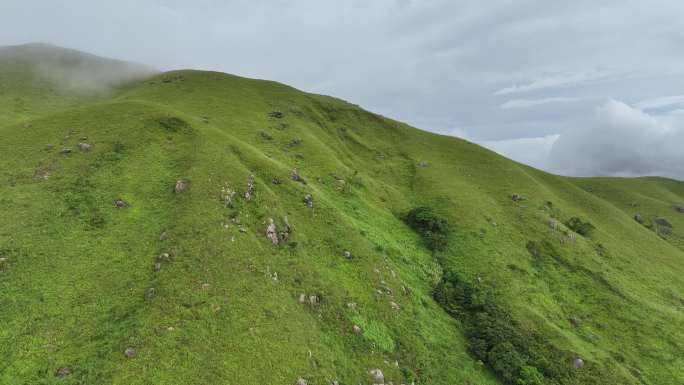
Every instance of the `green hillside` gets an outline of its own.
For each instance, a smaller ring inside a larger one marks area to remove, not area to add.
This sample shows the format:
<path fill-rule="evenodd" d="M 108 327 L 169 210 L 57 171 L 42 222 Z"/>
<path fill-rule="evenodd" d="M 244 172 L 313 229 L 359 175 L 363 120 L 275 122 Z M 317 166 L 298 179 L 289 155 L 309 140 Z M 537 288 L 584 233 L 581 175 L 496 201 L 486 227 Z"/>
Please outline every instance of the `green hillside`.
<path fill-rule="evenodd" d="M 676 210 L 684 201 L 684 183 L 666 179 L 566 178 L 532 169 L 460 139 L 428 133 L 366 111 L 338 99 L 305 93 L 281 84 L 204 71 L 172 71 L 143 78 L 113 76 L 121 64 L 70 51 L 61 54 L 120 81 L 99 82 L 115 88 L 68 87 L 30 72 L 14 46 L 0 60 L 0 384 L 243 384 L 362 384 L 381 383 L 373 374 L 380 370 L 386 384 L 678 384 L 684 382 L 684 214 Z M 109 65 L 92 67 L 92 60 Z"/>

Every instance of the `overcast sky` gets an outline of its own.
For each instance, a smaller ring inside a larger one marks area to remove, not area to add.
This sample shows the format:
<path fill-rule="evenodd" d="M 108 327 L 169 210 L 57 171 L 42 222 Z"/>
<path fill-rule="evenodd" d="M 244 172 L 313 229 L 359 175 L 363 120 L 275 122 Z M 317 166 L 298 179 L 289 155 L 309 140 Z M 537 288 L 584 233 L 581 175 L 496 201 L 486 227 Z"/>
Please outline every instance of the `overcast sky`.
<path fill-rule="evenodd" d="M 140 62 L 162 69 L 194 68 L 219 70 L 240 75 L 277 80 L 308 91 L 337 96 L 379 113 L 430 131 L 459 136 L 483 145 L 512 158 L 557 173 L 573 175 L 660 175 L 684 178 L 684 0 L 617 1 L 595 0 L 552 1 L 546 0 L 465 0 L 192 0 L 119 0 L 115 1 L 65 0 L 57 2 L 38 0 L 0 0 L 0 46 L 39 41 L 87 51 L 95 54 Z"/>

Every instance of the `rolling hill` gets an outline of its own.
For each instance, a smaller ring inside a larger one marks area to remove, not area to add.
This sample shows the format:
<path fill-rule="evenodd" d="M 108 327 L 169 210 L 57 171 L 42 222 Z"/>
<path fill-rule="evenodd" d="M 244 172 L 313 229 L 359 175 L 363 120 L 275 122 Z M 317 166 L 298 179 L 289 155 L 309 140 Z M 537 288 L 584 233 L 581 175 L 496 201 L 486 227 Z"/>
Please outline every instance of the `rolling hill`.
<path fill-rule="evenodd" d="M 189 70 L 157 73 L 144 67 L 45 45 L 0 48 L 0 384 L 371 384 L 678 384 L 684 381 L 684 182 L 658 178 L 571 178 L 552 175 L 512 161 L 466 141 L 421 131 L 331 97 L 309 94 L 281 84 L 212 72 Z"/>

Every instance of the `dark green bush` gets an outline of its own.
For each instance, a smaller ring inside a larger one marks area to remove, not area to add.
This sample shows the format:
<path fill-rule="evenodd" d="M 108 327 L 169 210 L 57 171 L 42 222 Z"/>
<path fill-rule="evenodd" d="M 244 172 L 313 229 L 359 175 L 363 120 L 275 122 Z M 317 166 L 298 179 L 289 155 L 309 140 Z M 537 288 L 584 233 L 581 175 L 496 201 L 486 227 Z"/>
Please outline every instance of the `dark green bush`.
<path fill-rule="evenodd" d="M 595 228 L 590 222 L 586 222 L 577 217 L 572 217 L 564 224 L 569 228 L 575 232 L 581 235 L 585 236 L 589 236 L 595 229 Z"/>
<path fill-rule="evenodd" d="M 514 320 L 506 308 L 497 302 L 495 293 L 483 286 L 462 279 L 456 274 L 448 272 L 435 290 L 434 297 L 451 316 L 460 320 L 465 327 L 469 350 L 473 356 L 487 364 L 494 371 L 509 385 L 567 385 L 574 384 L 590 385 L 628 383 L 614 368 L 595 365 L 577 371 L 572 368 L 573 353 L 561 350 L 549 343 L 550 336 L 542 330 L 526 328 Z M 537 252 L 546 254 L 547 249 L 541 248 Z"/>
<path fill-rule="evenodd" d="M 449 225 L 447 220 L 439 215 L 432 209 L 428 207 L 418 207 L 410 211 L 405 218 L 405 222 L 415 231 L 420 234 L 427 248 L 433 251 L 437 251 L 446 249 L 448 242 L 448 233 Z"/>

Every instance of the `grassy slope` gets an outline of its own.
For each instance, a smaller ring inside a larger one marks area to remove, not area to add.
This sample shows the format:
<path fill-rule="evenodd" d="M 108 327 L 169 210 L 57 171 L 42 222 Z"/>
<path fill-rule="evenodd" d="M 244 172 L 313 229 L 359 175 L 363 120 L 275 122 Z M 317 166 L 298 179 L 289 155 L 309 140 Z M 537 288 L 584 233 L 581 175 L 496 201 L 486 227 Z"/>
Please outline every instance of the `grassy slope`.
<path fill-rule="evenodd" d="M 672 384 L 683 381 L 684 321 L 684 269 L 681 239 L 684 217 L 671 209 L 672 202 L 684 200 L 682 183 L 660 180 L 568 179 L 533 170 L 459 139 L 437 136 L 368 113 L 336 99 L 305 94 L 283 85 L 206 72 L 186 71 L 165 74 L 121 90 L 113 97 L 74 107 L 23 112 L 0 125 L 0 209 L 0 253 L 7 258 L 0 276 L 0 383 L 147 384 L 290 384 L 301 376 L 313 384 L 369 382 L 368 370 L 378 366 L 394 384 L 417 377 L 420 384 L 496 384 L 497 380 L 467 354 L 461 327 L 430 298 L 444 268 L 495 288 L 518 321 L 546 334 L 551 342 L 584 358 L 588 365 L 611 366 L 624 373 L 626 383 Z M 434 206 L 454 224 L 450 249 L 433 257 L 397 216 L 418 205 Z M 570 241 L 565 227 L 555 232 L 547 226 L 552 216 L 563 220 L 576 215 L 590 220 L 598 229 L 591 239 Z M 664 240 L 631 219 L 631 203 L 636 203 L 646 217 L 667 216 L 675 226 L 675 233 Z M 290 245 L 273 247 L 264 236 L 268 217 L 282 225 L 286 215 L 293 228 Z M 251 174 L 257 189 L 252 202 L 237 197 L 233 209 L 221 204 L 221 188 L 227 185 L 243 194 Z M 560 252 L 554 259 L 534 260 L 525 248 L 528 241 L 551 240 Z M 74 148 L 82 135 L 95 145 L 94 151 L 60 155 L 61 147 Z M 316 294 L 323 299 L 319 308 L 297 303 L 299 293 Z M 157 256 L 167 251 L 173 255 L 158 274 L 152 269 Z M 174 182 L 182 177 L 191 181 L 189 190 L 174 194 Z M 66 365 L 74 371 L 66 380 L 54 377 L 55 369 Z M 291 181 L 287 173 L 297 166 L 307 185 Z M 137 348 L 137 357 L 126 360 L 122 351 L 129 345 Z M 112 201 L 123 197 L 132 207 L 116 210 Z M 188 126 L 168 127 L 169 116 L 182 119 Z M 301 199 L 308 193 L 314 197 L 314 209 L 308 209 Z M 269 118 L 269 111 L 284 111 L 285 119 Z M 364 327 L 362 337 L 351 332 L 354 323 Z M 523 194 L 525 201 L 512 203 L 511 193 Z M 232 219 L 237 218 L 248 231 L 242 234 Z M 145 290 L 154 287 L 155 295 L 146 299 Z M 572 316 L 580 321 L 576 328 L 567 321 Z M 303 139 L 300 145 L 289 146 L 293 138 Z M 345 249 L 353 253 L 351 261 L 343 257 Z M 20 94 L 30 103 L 36 95 Z"/>

